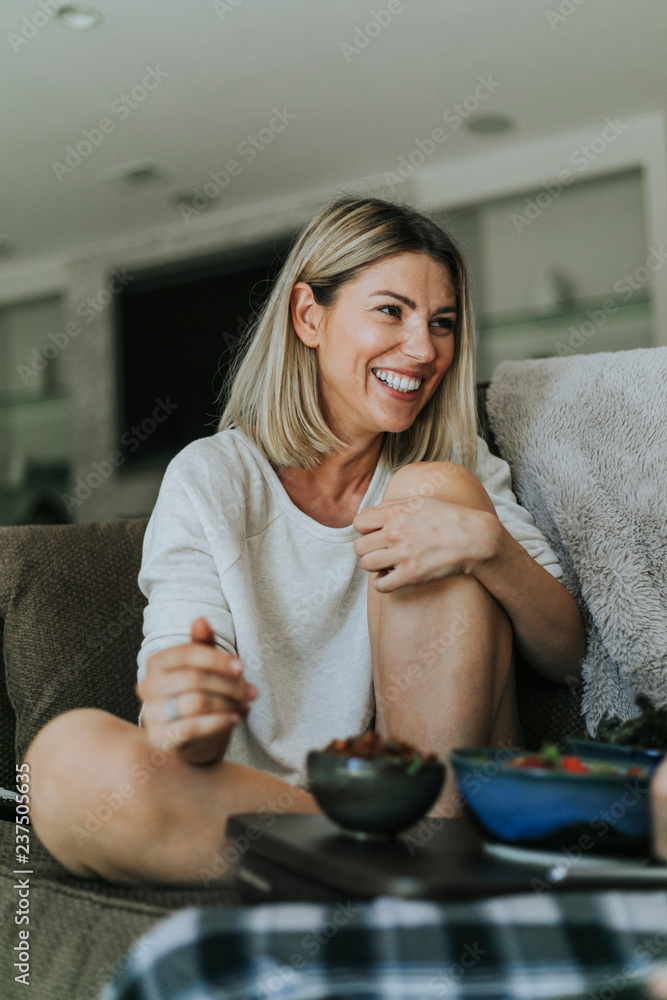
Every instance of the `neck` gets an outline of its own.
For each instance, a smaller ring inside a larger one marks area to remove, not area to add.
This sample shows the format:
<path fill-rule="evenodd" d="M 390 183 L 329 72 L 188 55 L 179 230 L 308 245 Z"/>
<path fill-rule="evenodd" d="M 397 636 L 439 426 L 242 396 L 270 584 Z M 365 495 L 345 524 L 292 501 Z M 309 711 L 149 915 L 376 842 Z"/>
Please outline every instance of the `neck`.
<path fill-rule="evenodd" d="M 372 478 L 382 447 L 383 435 L 379 434 L 365 440 L 351 444 L 344 452 L 332 452 L 324 457 L 316 468 L 310 469 L 291 467 L 282 467 L 276 470 L 279 477 L 283 483 L 327 494 L 334 503 L 342 500 L 347 497 L 365 493 Z"/>

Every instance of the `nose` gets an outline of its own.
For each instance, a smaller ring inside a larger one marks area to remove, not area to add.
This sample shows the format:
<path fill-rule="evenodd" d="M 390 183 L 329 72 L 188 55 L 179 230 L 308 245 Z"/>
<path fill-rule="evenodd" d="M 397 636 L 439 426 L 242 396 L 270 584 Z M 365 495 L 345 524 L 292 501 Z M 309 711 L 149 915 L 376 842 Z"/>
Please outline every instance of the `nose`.
<path fill-rule="evenodd" d="M 406 336 L 402 345 L 403 352 L 408 356 L 422 363 L 432 362 L 436 356 L 436 352 L 430 332 L 428 321 L 415 316 L 405 325 Z"/>

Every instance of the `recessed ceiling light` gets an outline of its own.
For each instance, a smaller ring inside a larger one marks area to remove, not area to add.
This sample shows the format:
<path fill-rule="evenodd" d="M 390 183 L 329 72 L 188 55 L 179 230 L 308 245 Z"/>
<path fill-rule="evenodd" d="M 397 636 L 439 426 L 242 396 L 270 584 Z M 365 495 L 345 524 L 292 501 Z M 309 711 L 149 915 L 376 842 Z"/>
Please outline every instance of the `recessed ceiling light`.
<path fill-rule="evenodd" d="M 91 30 L 98 27 L 103 22 L 103 15 L 98 11 L 91 7 L 66 5 L 59 8 L 56 14 L 57 21 L 63 26 L 72 30 L 83 31 Z"/>
<path fill-rule="evenodd" d="M 143 159 L 129 163 L 106 168 L 98 173 L 97 178 L 99 182 L 107 185 L 119 193 L 130 193 L 154 184 L 164 183 L 167 179 L 167 174 L 152 161 L 147 159 Z"/>
<path fill-rule="evenodd" d="M 194 209 L 197 214 L 210 206 L 215 204 L 220 198 L 220 191 L 210 197 L 206 194 L 202 194 L 201 190 L 194 188 L 177 192 L 171 198 L 171 204 L 177 209 L 184 207 Z"/>
<path fill-rule="evenodd" d="M 514 122 L 508 117 L 501 115 L 488 115 L 471 118 L 466 124 L 467 129 L 475 134 L 484 135 L 495 135 L 503 133 L 510 130 L 514 127 Z"/>

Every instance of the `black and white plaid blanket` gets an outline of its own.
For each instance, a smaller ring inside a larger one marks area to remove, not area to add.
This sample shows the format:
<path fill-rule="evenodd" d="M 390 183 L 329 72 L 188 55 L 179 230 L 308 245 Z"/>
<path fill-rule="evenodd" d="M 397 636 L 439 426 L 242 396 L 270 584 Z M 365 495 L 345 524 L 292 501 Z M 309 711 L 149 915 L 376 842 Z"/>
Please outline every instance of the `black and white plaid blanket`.
<path fill-rule="evenodd" d="M 559 893 L 549 891 L 452 904 L 381 897 L 371 902 L 341 901 L 335 904 L 273 903 L 229 909 L 186 908 L 157 925 L 128 954 L 103 992 L 101 1000 L 340 1000 L 424 1000 L 470 998 L 509 1000 L 584 997 L 588 1000 L 655 997 L 646 984 L 667 968 L 667 892 Z"/>

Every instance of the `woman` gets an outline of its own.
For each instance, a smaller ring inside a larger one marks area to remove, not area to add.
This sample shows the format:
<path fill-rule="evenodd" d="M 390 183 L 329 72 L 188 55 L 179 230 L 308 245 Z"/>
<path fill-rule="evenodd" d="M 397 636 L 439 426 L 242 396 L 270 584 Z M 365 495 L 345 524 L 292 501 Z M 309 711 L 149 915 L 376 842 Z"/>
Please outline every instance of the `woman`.
<path fill-rule="evenodd" d="M 139 728 L 99 710 L 69 711 L 43 727 L 27 753 L 33 776 L 33 824 L 46 846 L 75 873 L 119 879 L 194 880 L 224 848 L 228 814 L 264 810 L 277 801 L 289 812 L 319 811 L 304 787 L 306 751 L 374 725 L 376 729 L 443 756 L 453 745 L 521 744 L 513 678 L 513 642 L 537 671 L 556 681 L 579 675 L 586 637 L 577 604 L 558 580 L 562 569 L 529 514 L 514 502 L 507 464 L 492 456 L 475 431 L 474 336 L 464 264 L 455 243 L 418 212 L 372 199 L 343 198 L 324 208 L 301 233 L 277 278 L 233 378 L 218 433 L 191 443 L 169 464 L 145 538 L 139 583 L 147 598 L 137 691 L 143 702 Z M 85 816 L 124 782 L 132 792 L 92 836 L 83 834 Z M 448 785 L 437 809 L 451 816 L 454 796 Z M 147 766 L 161 747 L 160 766 Z"/>

